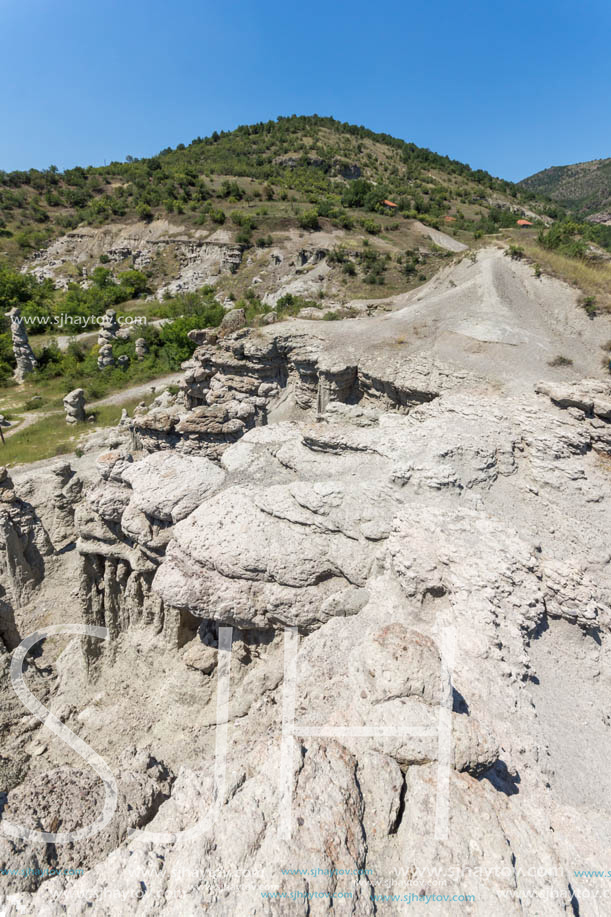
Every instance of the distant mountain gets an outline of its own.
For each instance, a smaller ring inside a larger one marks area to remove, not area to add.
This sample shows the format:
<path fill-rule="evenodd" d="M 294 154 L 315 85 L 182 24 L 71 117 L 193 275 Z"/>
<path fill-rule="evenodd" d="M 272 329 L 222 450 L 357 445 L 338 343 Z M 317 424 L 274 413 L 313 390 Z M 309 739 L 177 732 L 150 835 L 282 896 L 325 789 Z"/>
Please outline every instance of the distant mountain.
<path fill-rule="evenodd" d="M 538 194 L 544 194 L 573 211 L 579 216 L 595 222 L 611 223 L 611 158 L 578 163 L 572 165 L 552 167 L 541 171 L 519 182 L 520 187 Z"/>

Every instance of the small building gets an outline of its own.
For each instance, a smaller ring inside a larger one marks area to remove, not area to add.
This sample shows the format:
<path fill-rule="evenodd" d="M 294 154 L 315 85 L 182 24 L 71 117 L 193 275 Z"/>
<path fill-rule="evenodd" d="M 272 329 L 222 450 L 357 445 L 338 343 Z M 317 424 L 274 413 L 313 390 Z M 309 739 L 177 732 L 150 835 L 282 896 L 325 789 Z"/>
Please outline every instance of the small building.
<path fill-rule="evenodd" d="M 398 206 L 397 204 L 392 202 L 388 200 L 384 200 L 383 203 L 388 209 L 392 210 L 396 210 Z"/>
<path fill-rule="evenodd" d="M 517 225 L 522 228 L 527 227 L 529 227 L 535 225 L 531 222 L 525 219 L 518 219 L 517 221 Z"/>
<path fill-rule="evenodd" d="M 456 218 L 454 217 L 449 215 L 445 215 L 444 217 L 444 221 L 447 223 L 455 222 L 456 220 Z"/>

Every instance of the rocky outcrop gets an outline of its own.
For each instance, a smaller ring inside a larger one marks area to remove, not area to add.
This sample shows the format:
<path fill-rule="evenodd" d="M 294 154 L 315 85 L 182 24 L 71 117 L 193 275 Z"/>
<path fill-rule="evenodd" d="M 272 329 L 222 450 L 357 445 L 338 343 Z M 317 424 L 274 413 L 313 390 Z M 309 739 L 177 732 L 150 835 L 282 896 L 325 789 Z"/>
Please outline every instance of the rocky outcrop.
<path fill-rule="evenodd" d="M 79 388 L 67 394 L 63 400 L 64 408 L 66 415 L 66 423 L 73 424 L 84 422 L 86 418 L 85 409 L 85 395 L 83 389 Z"/>
<path fill-rule="evenodd" d="M 27 375 L 35 370 L 38 364 L 31 347 L 29 343 L 27 332 L 19 308 L 15 307 L 5 314 L 10 318 L 10 327 L 14 357 L 16 361 L 16 367 L 14 373 L 14 380 L 19 383 L 23 382 Z"/>
<path fill-rule="evenodd" d="M 560 385 L 556 383 L 544 382 L 539 383 L 535 388 L 538 393 L 546 396 L 558 407 L 571 411 L 572 416 L 584 421 L 593 439 L 596 448 L 607 455 L 611 455 L 611 383 L 594 379 L 585 379 L 580 382 L 566 385 Z"/>
<path fill-rule="evenodd" d="M 156 842 L 128 839 L 110 855 L 104 838 L 85 861 L 93 868 L 69 884 L 70 897 L 92 901 L 102 914 L 128 914 L 128 904 L 106 901 L 112 887 L 128 892 L 132 882 L 145 882 L 152 914 L 159 897 L 173 915 L 185 912 L 181 866 L 189 875 L 189 907 L 227 915 L 247 914 L 264 890 L 289 896 L 291 914 L 313 914 L 311 895 L 349 894 L 361 914 L 376 914 L 375 895 L 404 893 L 406 855 L 419 890 L 432 893 L 430 868 L 439 867 L 434 893 L 474 895 L 473 914 L 522 913 L 521 900 L 542 884 L 527 871 L 534 858 L 545 867 L 545 917 L 566 911 L 577 894 L 573 863 L 598 856 L 604 832 L 596 819 L 562 794 L 565 776 L 587 796 L 590 782 L 600 796 L 602 776 L 597 757 L 611 751 L 609 729 L 601 723 L 591 755 L 577 775 L 557 727 L 577 689 L 565 664 L 559 680 L 554 655 L 565 640 L 576 641 L 600 675 L 578 682 L 589 710 L 602 703 L 609 675 L 606 651 L 611 625 L 611 576 L 605 470 L 596 454 L 593 431 L 572 405 L 563 410 L 535 393 L 501 397 L 446 387 L 438 367 L 436 398 L 424 368 L 385 366 L 386 382 L 373 357 L 349 364 L 316 352 L 315 342 L 295 339 L 289 355 L 273 340 L 280 367 L 299 362 L 312 414 L 252 428 L 222 453 L 220 464 L 167 449 L 144 456 L 118 451 L 99 458 L 100 484 L 91 488 L 78 522 L 86 621 L 109 626 L 113 640 L 104 652 L 87 646 L 92 691 L 157 642 L 159 655 L 146 658 L 151 688 L 183 692 L 169 746 L 181 735 L 181 718 L 197 709 L 199 730 L 185 725 L 185 746 L 229 719 L 226 785 L 221 792 L 211 745 L 194 766 L 184 766 L 148 829 L 168 835 L 162 864 Z M 234 628 L 227 714 L 219 713 L 214 687 L 222 665 L 221 627 Z M 272 362 L 244 336 L 219 347 L 216 359 L 228 360 L 241 341 L 249 373 Z M 39 907 L 62 906 L 69 886 L 54 879 L 44 882 L 34 899 Z M 255 877 L 254 885 L 197 880 L 198 871 L 225 876 L 236 869 Z M 173 655 L 183 662 L 183 674 L 165 669 Z M 180 832 L 197 824 L 197 842 Z M 326 400 L 357 392 L 358 401 Z"/>
<path fill-rule="evenodd" d="M 362 358 L 358 365 L 340 350 L 329 350 L 323 339 L 301 332 L 270 329 L 263 332 L 246 329 L 229 334 L 218 342 L 214 331 L 191 332 L 192 339 L 210 341 L 199 346 L 191 360 L 184 364 L 183 398 L 180 406 L 164 410 L 154 409 L 137 419 L 136 428 L 143 446 L 148 450 L 168 448 L 218 459 L 226 447 L 241 437 L 247 429 L 267 424 L 269 411 L 282 399 L 302 411 L 322 411 L 330 401 L 377 404 L 393 410 L 404 411 L 437 397 L 439 392 L 463 381 L 467 376 L 418 356 L 405 360 Z"/>
<path fill-rule="evenodd" d="M 101 482 L 87 493 L 86 502 L 79 507 L 76 522 L 78 537 L 77 547 L 81 557 L 81 593 L 86 623 L 107 626 L 115 638 L 127 629 L 142 626 L 172 646 L 180 646 L 191 616 L 167 609 L 159 597 L 151 592 L 150 585 L 176 523 L 187 515 L 221 484 L 225 474 L 205 458 L 185 456 L 167 452 L 156 452 L 134 464 L 131 453 L 121 450 L 103 454 L 98 458 Z M 91 660 L 95 661 L 101 648 L 93 640 L 90 644 Z"/>
<path fill-rule="evenodd" d="M 171 295 L 198 290 L 206 284 L 215 282 L 221 274 L 236 272 L 242 260 L 242 248 L 232 243 L 230 234 L 222 231 L 212 234 L 200 230 L 186 235 L 183 227 L 170 224 L 164 220 L 157 220 L 149 224 L 110 225 L 99 228 L 81 227 L 52 242 L 46 249 L 36 252 L 24 267 L 40 279 L 50 278 L 61 288 L 65 289 L 73 278 L 74 265 L 86 272 L 90 267 L 92 258 L 98 260 L 102 254 L 115 268 L 128 267 L 143 271 L 160 260 L 175 267 L 173 278 L 159 288 L 156 294 L 160 301 L 167 294 Z"/>
<path fill-rule="evenodd" d="M 127 837 L 129 832 L 142 827 L 152 819 L 163 802 L 169 798 L 174 776 L 147 751 L 130 748 L 123 752 L 117 781 L 118 789 L 117 807 L 109 825 L 89 841 L 74 841 L 67 844 L 32 844 L 20 839 L 0 838 L 0 868 L 8 878 L 4 886 L 7 891 L 35 891 L 46 879 L 63 872 L 73 879 L 112 852 Z M 5 820 L 32 830 L 62 833 L 76 832 L 84 826 L 93 823 L 103 815 L 104 785 L 93 772 L 64 766 L 49 773 L 33 775 L 8 794 L 2 815 Z"/>
<path fill-rule="evenodd" d="M 53 552 L 53 546 L 32 505 L 17 496 L 13 482 L 6 468 L 2 467 L 0 471 L 0 637 L 6 646 L 13 648 L 19 641 L 19 628 L 15 617 L 16 609 L 30 599 L 36 586 L 42 581 L 45 569 L 44 558 Z"/>

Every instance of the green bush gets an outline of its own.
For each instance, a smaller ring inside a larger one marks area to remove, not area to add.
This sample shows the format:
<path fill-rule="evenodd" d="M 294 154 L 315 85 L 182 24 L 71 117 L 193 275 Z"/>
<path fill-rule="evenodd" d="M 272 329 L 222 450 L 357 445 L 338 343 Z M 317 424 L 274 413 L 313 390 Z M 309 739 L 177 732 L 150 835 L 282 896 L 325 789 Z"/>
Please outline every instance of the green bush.
<path fill-rule="evenodd" d="M 381 226 L 373 220 L 369 218 L 365 218 L 361 222 L 362 227 L 370 234 L 379 234 L 381 231 Z"/>
<path fill-rule="evenodd" d="M 583 257 L 587 251 L 587 244 L 583 237 L 584 227 L 580 224 L 570 220 L 555 222 L 547 231 L 541 230 L 537 238 L 541 245 L 548 249 L 557 251 L 570 257 Z"/>
<path fill-rule="evenodd" d="M 299 216 L 299 226 L 304 229 L 311 231 L 319 230 L 320 227 L 317 210 L 312 209 L 304 212 Z"/>

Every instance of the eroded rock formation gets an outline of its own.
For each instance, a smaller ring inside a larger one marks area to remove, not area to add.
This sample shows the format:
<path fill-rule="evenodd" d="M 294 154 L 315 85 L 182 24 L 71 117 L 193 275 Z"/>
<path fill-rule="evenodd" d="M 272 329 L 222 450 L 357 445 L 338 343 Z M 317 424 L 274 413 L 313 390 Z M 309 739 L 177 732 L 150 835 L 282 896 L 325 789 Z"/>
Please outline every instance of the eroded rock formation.
<path fill-rule="evenodd" d="M 117 319 L 117 314 L 115 309 L 107 309 L 104 315 L 102 323 L 99 330 L 97 343 L 101 347 L 107 344 L 112 345 L 113 341 L 117 339 L 117 336 L 120 329 L 120 325 Z"/>
<path fill-rule="evenodd" d="M 45 701 L 111 764 L 120 788 L 116 820 L 81 856 L 86 875 L 10 884 L 7 913 L 74 914 L 90 908 L 103 915 L 212 913 L 220 915 L 402 914 L 409 894 L 429 896 L 427 907 L 440 917 L 449 909 L 430 895 L 471 895 L 463 905 L 473 916 L 605 914 L 575 871 L 599 868 L 608 847 L 611 733 L 606 707 L 611 675 L 610 383 L 604 377 L 533 381 L 539 342 L 525 380 L 515 378 L 516 343 L 492 341 L 486 376 L 481 337 L 493 338 L 490 323 L 471 320 L 464 360 L 453 365 L 431 352 L 398 349 L 396 319 L 364 320 L 362 335 L 300 323 L 231 333 L 193 332 L 197 346 L 178 395 L 163 393 L 118 433 L 114 448 L 74 459 L 82 489 L 71 493 L 66 468 L 57 476 L 76 550 L 60 556 L 50 535 L 49 562 L 59 575 L 70 558 L 71 587 L 78 561 L 79 595 L 71 596 L 66 616 L 107 630 L 108 639 L 90 636 L 50 656 L 30 673 Z M 33 816 L 50 831 L 58 812 L 71 827 L 96 816 L 102 789 L 83 768 L 67 777 L 65 746 L 34 723 L 18 742 L 19 721 L 11 704 L 0 710 L 0 725 L 16 749 L 16 770 L 5 768 L 12 818 Z M 42 863 L 43 854 L 12 841 L 0 851 L 6 862 Z M 86 798 L 69 805 L 58 784 L 78 787 Z M 59 797 L 53 809 L 42 794 L 50 778 Z M 155 834 L 128 835 L 135 824 Z M 503 339 L 515 334 L 504 317 Z M 60 861 L 54 849 L 43 862 Z"/>
<path fill-rule="evenodd" d="M 23 382 L 27 375 L 34 371 L 38 364 L 30 345 L 26 329 L 19 308 L 15 307 L 5 314 L 10 318 L 10 328 L 12 340 L 13 350 L 16 362 L 16 366 L 14 376 L 15 381 L 19 383 Z"/>
<path fill-rule="evenodd" d="M 112 346 L 109 342 L 101 346 L 98 353 L 97 363 L 98 369 L 101 370 L 113 365 L 115 361 Z"/>
<path fill-rule="evenodd" d="M 72 391 L 65 396 L 63 400 L 64 408 L 66 415 L 66 423 L 73 424 L 84 422 L 86 418 L 85 409 L 85 395 L 83 389 L 79 388 Z"/>

